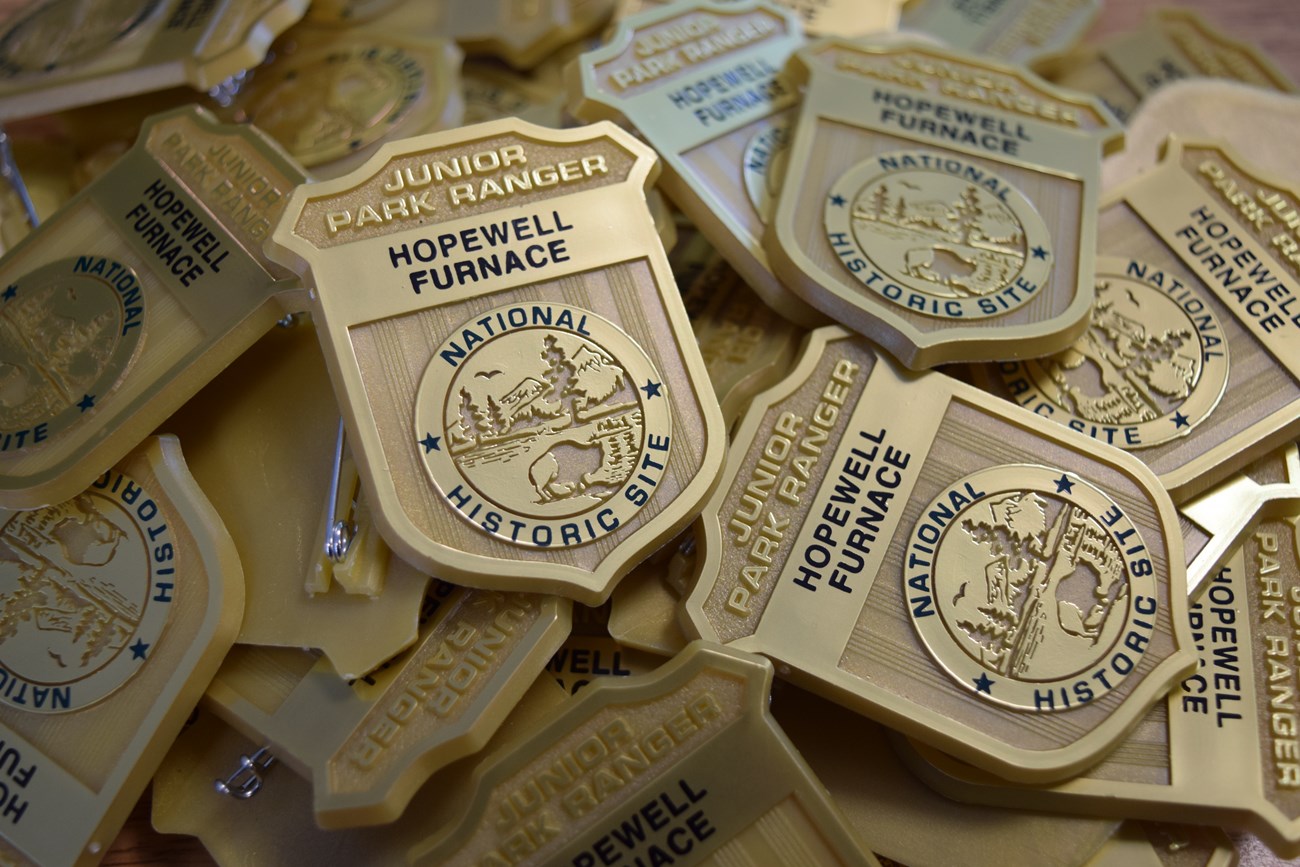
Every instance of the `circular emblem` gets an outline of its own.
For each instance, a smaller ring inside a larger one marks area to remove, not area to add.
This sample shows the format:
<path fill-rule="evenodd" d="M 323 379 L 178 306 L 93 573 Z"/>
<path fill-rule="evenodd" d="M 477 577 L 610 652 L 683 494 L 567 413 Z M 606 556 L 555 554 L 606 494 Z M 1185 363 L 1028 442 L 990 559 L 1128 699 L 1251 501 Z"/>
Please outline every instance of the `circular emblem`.
<path fill-rule="evenodd" d="M 742 169 L 744 184 L 750 200 L 762 223 L 767 225 L 775 210 L 786 172 L 793 132 L 788 114 L 777 115 L 770 126 L 751 137 L 742 156 Z"/>
<path fill-rule="evenodd" d="M 426 87 L 426 64 L 397 46 L 365 45 L 323 47 L 290 57 L 255 82 L 242 106 L 245 117 L 268 133 L 304 165 L 310 167 L 333 161 L 377 142 L 410 114 Z"/>
<path fill-rule="evenodd" d="M 1041 466 L 1009 465 L 978 471 L 947 488 L 922 511 L 909 540 L 904 592 L 913 624 L 930 654 L 952 678 L 985 700 L 1029 711 L 1061 710 L 1092 701 L 1115 688 L 1137 666 L 1155 629 L 1157 604 L 1153 568 L 1136 525 L 1108 495 L 1071 473 Z"/>
<path fill-rule="evenodd" d="M 127 265 L 100 256 L 79 256 L 43 265 L 0 291 L 0 451 L 11 451 L 44 441 L 93 410 L 126 371 L 136 353 L 144 317 L 144 298 L 138 278 Z"/>
<path fill-rule="evenodd" d="M 496 308 L 459 326 L 435 353 L 420 382 L 416 405 L 416 442 L 429 474 L 440 492 L 463 518 L 492 536 L 521 545 L 549 547 L 585 544 L 609 534 L 636 514 L 654 494 L 668 461 L 672 421 L 667 385 L 643 350 L 618 326 L 589 311 L 564 305 L 539 303 Z"/>
<path fill-rule="evenodd" d="M 1012 311 L 1036 297 L 1049 278 L 1054 255 L 1048 230 L 1035 208 L 1021 192 L 991 170 L 953 155 L 918 151 L 900 151 L 878 155 L 851 167 L 832 186 L 824 208 L 825 226 L 832 249 L 846 267 L 868 290 L 908 310 L 946 318 L 984 318 Z"/>
<path fill-rule="evenodd" d="M 155 501 L 133 479 L 110 471 L 82 494 L 57 506 L 15 513 L 0 528 L 0 694 L 0 702 L 21 710 L 48 713 L 76 710 L 103 699 L 131 678 L 152 656 L 175 598 L 171 535 L 167 519 Z"/>
<path fill-rule="evenodd" d="M 40 5 L 31 13 L 11 27 L 0 40 L 0 72 L 9 77 L 29 73 L 44 73 L 91 59 L 138 29 L 160 5 L 161 0 L 98 0 L 94 3 L 85 3 L 78 0 L 56 0 Z"/>
<path fill-rule="evenodd" d="M 1126 271 L 1160 280 L 1159 284 L 1120 273 L 1099 274 L 1089 329 L 1068 349 L 1047 358 L 1004 364 L 1001 371 L 1005 385 L 1046 402 L 1052 416 L 1081 432 L 1123 448 L 1157 445 L 1187 434 L 1216 408 L 1228 382 L 1229 346 L 1212 308 L 1194 291 L 1155 268 L 1134 262 Z"/>

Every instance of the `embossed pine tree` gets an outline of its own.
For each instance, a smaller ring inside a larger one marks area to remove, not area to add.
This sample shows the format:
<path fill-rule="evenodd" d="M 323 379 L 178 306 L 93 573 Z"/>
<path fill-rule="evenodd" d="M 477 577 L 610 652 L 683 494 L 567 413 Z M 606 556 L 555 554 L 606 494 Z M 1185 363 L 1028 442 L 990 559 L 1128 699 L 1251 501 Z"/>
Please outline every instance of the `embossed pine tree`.
<path fill-rule="evenodd" d="M 973 244 L 981 240 L 985 240 L 981 227 L 981 221 L 985 214 L 979 203 L 977 188 L 969 184 L 964 190 L 953 208 L 955 218 L 954 232 L 959 243 L 966 244 Z"/>
<path fill-rule="evenodd" d="M 474 403 L 468 389 L 462 387 L 459 392 L 460 401 L 458 408 L 458 417 L 456 423 L 449 428 L 449 433 L 452 447 L 469 448 L 476 444 L 477 440 L 475 433 L 476 420 Z"/>

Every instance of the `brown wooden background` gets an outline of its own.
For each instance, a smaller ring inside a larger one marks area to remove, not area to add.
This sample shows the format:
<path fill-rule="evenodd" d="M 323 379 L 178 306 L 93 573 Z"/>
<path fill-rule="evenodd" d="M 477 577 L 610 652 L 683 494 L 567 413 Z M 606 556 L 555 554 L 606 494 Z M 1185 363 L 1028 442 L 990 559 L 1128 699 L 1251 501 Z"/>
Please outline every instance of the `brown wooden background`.
<path fill-rule="evenodd" d="M 1266 52 L 1293 81 L 1300 82 L 1300 4 L 1293 0 L 1183 0 L 1179 5 L 1195 9 L 1226 32 L 1241 40 L 1252 43 Z M 149 797 L 147 791 L 104 860 L 104 865 L 208 865 L 214 863 L 194 838 L 155 833 L 149 823 Z M 1091 40 L 1126 31 L 1139 24 L 1147 10 L 1163 4 L 1150 0 L 1107 0 L 1108 4 L 1087 38 Z M 1238 842 L 1242 855 L 1242 864 L 1248 867 L 1292 863 L 1278 860 L 1252 838 L 1239 837 Z M 24 4 L 19 0 L 0 0 L 0 17 Z M 1266 124 L 1257 131 L 1261 135 L 1269 135 Z"/>

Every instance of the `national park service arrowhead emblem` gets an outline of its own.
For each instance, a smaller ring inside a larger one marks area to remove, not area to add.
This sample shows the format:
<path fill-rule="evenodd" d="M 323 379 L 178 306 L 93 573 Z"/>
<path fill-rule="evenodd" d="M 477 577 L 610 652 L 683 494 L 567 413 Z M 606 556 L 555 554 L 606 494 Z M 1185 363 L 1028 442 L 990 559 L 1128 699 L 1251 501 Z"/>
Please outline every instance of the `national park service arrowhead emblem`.
<path fill-rule="evenodd" d="M 1118 124 L 1098 103 L 1059 91 L 1027 71 L 941 49 L 906 43 L 872 44 L 829 39 L 795 53 L 790 74 L 809 81 L 786 164 L 784 191 L 763 240 L 774 271 L 793 291 L 826 314 L 877 341 L 912 369 L 954 361 L 1040 355 L 1065 348 L 1085 326 L 1092 297 L 1092 261 L 1102 149 L 1118 142 Z"/>
<path fill-rule="evenodd" d="M 606 599 L 615 579 L 648 551 L 680 530 L 717 480 L 725 434 L 702 361 L 643 196 L 656 168 L 652 152 L 609 123 L 560 132 L 508 119 L 386 146 L 360 170 L 337 181 L 300 188 L 272 241 L 276 255 L 314 278 L 319 296 L 315 315 L 364 484 L 388 544 L 412 562 L 468 586 L 558 593 L 591 603 Z"/>

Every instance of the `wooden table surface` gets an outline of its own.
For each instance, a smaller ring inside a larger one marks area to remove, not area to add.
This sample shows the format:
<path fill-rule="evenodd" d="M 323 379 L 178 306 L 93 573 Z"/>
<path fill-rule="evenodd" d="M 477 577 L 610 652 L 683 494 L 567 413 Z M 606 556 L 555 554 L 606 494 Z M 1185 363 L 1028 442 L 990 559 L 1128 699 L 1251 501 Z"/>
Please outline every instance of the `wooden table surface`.
<path fill-rule="evenodd" d="M 1182 0 L 1181 6 L 1194 9 L 1225 32 L 1264 50 L 1293 81 L 1300 82 L 1300 9 L 1295 0 Z M 189 837 L 157 834 L 149 824 L 149 795 L 147 791 L 102 862 L 107 865 L 207 865 L 214 863 L 197 841 Z M 1148 10 L 1162 4 L 1152 0 L 1108 0 L 1108 4 L 1087 37 L 1090 41 L 1131 29 L 1140 22 Z M 1244 867 L 1260 867 L 1273 864 L 1300 864 L 1300 858 L 1291 863 L 1277 860 L 1253 838 L 1238 838 Z M 0 5 L 0 15 L 20 4 L 14 0 L 4 0 Z M 1267 128 L 1259 130 L 1261 135 L 1268 135 Z"/>

